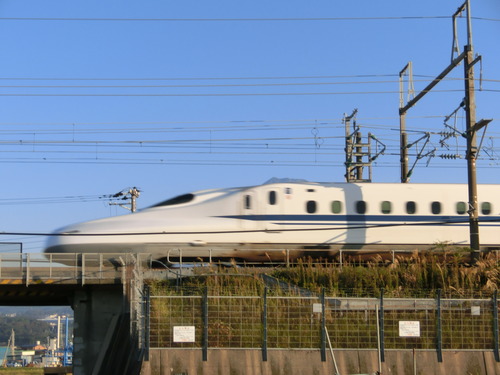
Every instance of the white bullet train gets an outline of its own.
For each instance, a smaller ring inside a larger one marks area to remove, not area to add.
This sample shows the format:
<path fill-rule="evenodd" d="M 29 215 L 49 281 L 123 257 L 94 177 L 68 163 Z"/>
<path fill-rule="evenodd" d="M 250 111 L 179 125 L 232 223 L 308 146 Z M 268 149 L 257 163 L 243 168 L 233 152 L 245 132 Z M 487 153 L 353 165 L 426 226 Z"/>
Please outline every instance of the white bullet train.
<path fill-rule="evenodd" d="M 174 258 L 180 254 L 184 257 L 199 258 L 235 258 L 253 261 L 282 259 L 285 251 L 296 255 L 336 256 L 339 249 L 352 250 L 424 250 L 443 242 L 462 247 L 469 246 L 468 188 L 462 184 L 330 183 L 319 183 L 303 181 L 279 180 L 257 186 L 206 190 L 178 196 L 132 214 L 86 222 L 65 227 L 53 233 L 47 244 L 46 253 L 150 253 L 157 259 Z M 500 249 L 500 185 L 479 185 L 478 190 L 481 247 L 485 249 Z"/>

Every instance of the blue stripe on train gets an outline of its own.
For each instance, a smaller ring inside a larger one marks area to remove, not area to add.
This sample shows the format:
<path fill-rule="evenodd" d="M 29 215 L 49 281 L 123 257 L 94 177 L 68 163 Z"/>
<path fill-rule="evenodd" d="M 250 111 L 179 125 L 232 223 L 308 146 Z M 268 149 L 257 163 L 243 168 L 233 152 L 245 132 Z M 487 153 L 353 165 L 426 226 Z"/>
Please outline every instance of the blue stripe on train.
<path fill-rule="evenodd" d="M 416 224 L 420 222 L 423 224 L 453 224 L 457 225 L 469 223 L 469 216 L 463 216 L 422 215 L 316 215 L 312 214 L 308 215 L 279 215 L 274 214 L 270 215 L 239 215 L 217 216 L 221 218 L 228 218 L 252 221 L 267 221 L 282 225 L 302 225 L 342 223 L 342 224 L 357 223 L 407 223 Z M 500 226 L 500 216 L 479 217 L 479 222 L 485 224 L 490 223 L 497 223 L 491 226 Z"/>

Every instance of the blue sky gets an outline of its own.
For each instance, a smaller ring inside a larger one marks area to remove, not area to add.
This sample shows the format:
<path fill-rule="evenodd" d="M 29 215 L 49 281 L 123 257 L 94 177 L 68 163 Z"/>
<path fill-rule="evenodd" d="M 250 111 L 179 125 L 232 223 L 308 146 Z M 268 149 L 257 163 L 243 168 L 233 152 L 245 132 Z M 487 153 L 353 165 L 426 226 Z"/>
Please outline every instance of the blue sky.
<path fill-rule="evenodd" d="M 204 188 L 255 185 L 274 177 L 300 178 L 315 181 L 344 181 L 342 116 L 358 108 L 357 122 L 364 134 L 371 132 L 387 145 L 387 151 L 373 166 L 373 182 L 398 182 L 400 178 L 398 161 L 399 95 L 398 72 L 412 60 L 416 93 L 450 64 L 452 41 L 451 17 L 462 1 L 312 1 L 140 1 L 23 1 L 5 0 L 0 3 L 0 79 L 0 170 L 4 180 L 0 214 L 0 232 L 45 233 L 70 223 L 126 213 L 100 197 L 135 185 L 141 189 L 140 208 L 182 193 Z M 500 3 L 496 0 L 472 1 L 474 49 L 482 58 L 482 89 L 476 81 L 477 119 L 493 118 L 483 142 L 485 152 L 478 164 L 479 183 L 498 183 L 500 157 L 498 124 L 500 119 Z M 438 132 L 444 130 L 443 119 L 457 108 L 463 97 L 462 64 L 408 113 L 407 125 L 412 142 L 427 132 L 432 133 L 426 152 L 436 147 L 435 155 L 463 153 L 464 140 L 451 137 L 442 148 Z M 421 160 L 413 173 L 412 182 L 466 182 L 466 160 L 447 160 L 435 157 Z M 46 239 L 42 236 L 1 236 L 0 241 L 23 242 L 26 252 L 41 250 Z M 461 50 L 467 39 L 464 19 L 458 19 L 458 39 Z M 464 130 L 463 111 L 448 123 Z"/>

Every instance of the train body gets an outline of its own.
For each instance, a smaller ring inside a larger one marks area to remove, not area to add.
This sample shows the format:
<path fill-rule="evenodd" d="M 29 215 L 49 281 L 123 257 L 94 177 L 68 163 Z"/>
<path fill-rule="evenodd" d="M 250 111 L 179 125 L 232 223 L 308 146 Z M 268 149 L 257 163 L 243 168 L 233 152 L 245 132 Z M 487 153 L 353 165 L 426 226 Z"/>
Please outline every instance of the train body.
<path fill-rule="evenodd" d="M 209 249 L 212 257 L 263 260 L 273 257 L 271 250 L 294 251 L 299 254 L 335 255 L 339 249 L 364 251 L 379 250 L 424 250 L 443 242 L 462 247 L 469 246 L 468 186 L 463 184 L 324 183 L 297 181 L 283 181 L 248 187 L 205 190 L 179 196 L 132 214 L 96 220 L 68 226 L 57 231 L 49 238 L 46 253 L 115 253 L 142 252 L 151 254 L 157 259 L 171 257 L 180 252 L 185 257 L 207 257 Z M 481 247 L 491 249 L 500 249 L 500 185 L 479 185 L 478 190 Z"/>

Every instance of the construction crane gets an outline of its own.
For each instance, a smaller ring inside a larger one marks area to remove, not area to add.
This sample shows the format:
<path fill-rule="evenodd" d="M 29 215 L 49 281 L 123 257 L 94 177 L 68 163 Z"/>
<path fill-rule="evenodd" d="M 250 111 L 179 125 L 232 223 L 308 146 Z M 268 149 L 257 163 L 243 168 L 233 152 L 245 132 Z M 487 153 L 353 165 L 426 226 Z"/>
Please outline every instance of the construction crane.
<path fill-rule="evenodd" d="M 15 332 L 13 328 L 11 331 L 11 334 L 8 341 L 7 349 L 4 354 L 4 357 L 2 361 L 2 367 L 6 367 L 7 365 L 7 357 L 10 349 L 11 356 L 14 356 L 15 346 Z"/>

